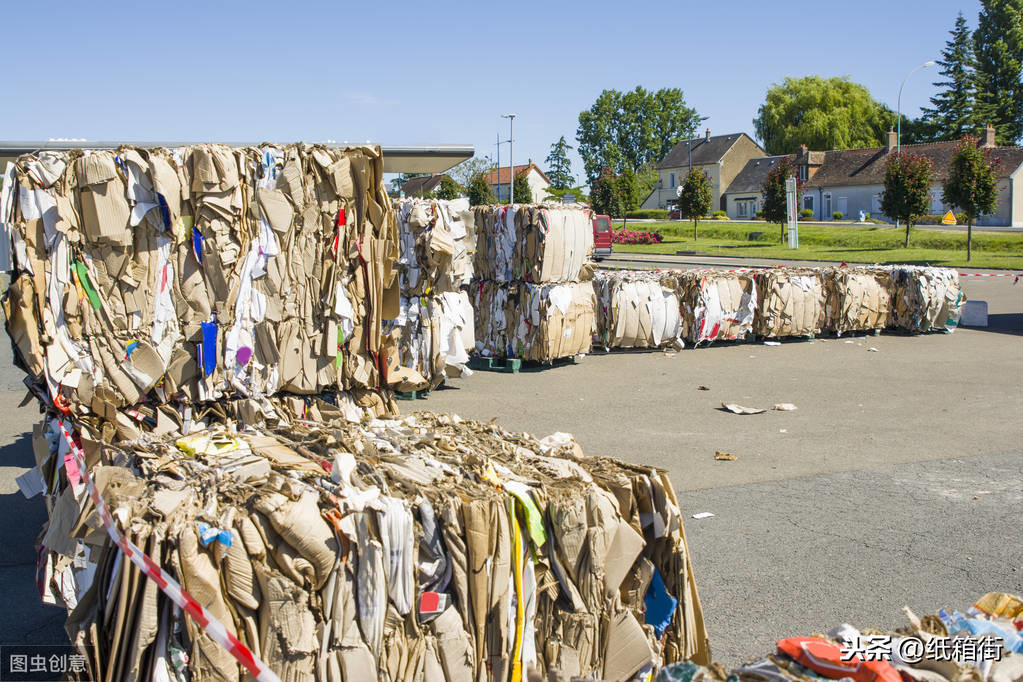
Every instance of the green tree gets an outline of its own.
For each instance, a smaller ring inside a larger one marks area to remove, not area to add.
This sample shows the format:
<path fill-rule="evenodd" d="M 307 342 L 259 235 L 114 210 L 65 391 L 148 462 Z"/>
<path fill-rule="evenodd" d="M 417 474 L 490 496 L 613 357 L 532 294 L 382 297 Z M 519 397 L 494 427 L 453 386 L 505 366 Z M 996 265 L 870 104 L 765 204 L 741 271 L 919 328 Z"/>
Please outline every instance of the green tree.
<path fill-rule="evenodd" d="M 468 187 L 472 179 L 478 174 L 485 174 L 494 169 L 496 166 L 491 158 L 482 154 L 482 156 L 475 156 L 457 165 L 453 168 L 449 170 L 447 174 L 451 176 L 456 182 L 464 187 Z"/>
<path fill-rule="evenodd" d="M 967 261 L 971 260 L 972 244 L 972 228 L 975 220 L 980 216 L 992 213 L 996 210 L 998 197 L 997 180 L 998 161 L 992 158 L 990 150 L 979 149 L 976 137 L 964 136 L 958 144 L 951 164 L 949 176 L 943 186 L 943 201 L 966 214 L 968 223 L 967 238 Z"/>
<path fill-rule="evenodd" d="M 529 186 L 527 178 L 527 173 L 520 173 L 515 178 L 513 184 L 513 203 L 519 203 L 528 204 L 533 202 L 532 192 Z"/>
<path fill-rule="evenodd" d="M 925 215 L 929 209 L 931 189 L 933 181 L 933 170 L 931 160 L 920 155 L 894 152 L 887 156 L 884 183 L 881 201 L 881 209 L 889 218 L 904 221 L 906 226 L 905 245 L 908 249 L 912 223 L 921 215 Z"/>
<path fill-rule="evenodd" d="M 641 199 L 638 195 L 637 176 L 630 168 L 624 169 L 615 182 L 615 190 L 619 199 L 623 216 L 629 211 L 637 209 L 640 205 Z"/>
<path fill-rule="evenodd" d="M 665 156 L 678 141 L 692 135 L 699 120 L 696 110 L 686 105 L 682 91 L 677 88 L 667 88 L 650 93 L 638 85 L 634 90 L 624 93 L 614 90 L 604 90 L 589 109 L 580 113 L 576 137 L 579 153 L 583 160 L 587 181 L 593 184 L 606 165 L 617 175 L 627 168 L 634 170 L 648 163 L 655 163 Z"/>
<path fill-rule="evenodd" d="M 976 60 L 977 94 L 975 111 L 977 122 L 983 124 L 989 123 L 995 126 L 998 144 L 1014 144 L 1023 134 L 1023 84 L 1020 77 L 1023 72 L 1023 0 L 982 0 L 982 8 L 978 18 L 978 27 L 974 33 L 974 48 Z"/>
<path fill-rule="evenodd" d="M 973 109 L 976 95 L 976 65 L 973 47 L 973 37 L 961 11 L 956 18 L 954 27 L 938 62 L 943 80 L 932 84 L 942 90 L 930 99 L 933 108 L 923 108 L 922 122 L 931 130 L 931 138 L 935 140 L 955 140 L 972 131 L 976 126 Z M 904 138 L 906 127 L 904 122 L 903 126 Z"/>
<path fill-rule="evenodd" d="M 768 89 L 765 101 L 753 122 L 757 136 L 761 139 L 768 154 L 777 155 L 791 153 L 801 144 L 820 150 L 861 148 L 881 145 L 884 134 L 895 120 L 891 110 L 874 100 L 864 86 L 850 81 L 847 77 L 822 78 L 817 75 L 801 78 L 787 77 L 783 83 L 773 85 Z"/>
<path fill-rule="evenodd" d="M 574 148 L 567 144 L 565 137 L 561 136 L 559 140 L 551 146 L 551 150 L 545 161 L 548 167 L 547 175 L 551 182 L 551 188 L 558 190 L 564 190 L 572 187 L 575 181 L 574 177 L 571 173 L 571 163 L 567 152 Z"/>
<path fill-rule="evenodd" d="M 786 181 L 788 177 L 796 177 L 796 166 L 791 157 L 787 156 L 779 160 L 776 166 L 768 172 L 762 187 L 763 203 L 762 213 L 766 222 L 780 224 L 780 240 L 785 241 L 785 226 L 787 219 Z M 803 183 L 800 182 L 797 188 L 797 199 L 801 192 Z"/>
<path fill-rule="evenodd" d="M 471 177 L 466 185 L 466 189 L 470 204 L 474 206 L 479 205 L 489 205 L 498 203 L 488 180 L 487 175 L 489 171 L 478 171 Z"/>
<path fill-rule="evenodd" d="M 591 184 L 590 203 L 592 209 L 596 214 L 607 215 L 612 218 L 622 218 L 621 203 L 616 188 L 616 178 L 609 167 L 604 167 L 596 180 Z"/>
<path fill-rule="evenodd" d="M 694 223 L 694 239 L 698 239 L 698 226 L 699 218 L 708 213 L 711 207 L 713 196 L 711 183 L 705 172 L 700 169 L 692 168 L 681 185 L 681 192 L 676 202 L 680 213 L 680 218 L 692 219 Z"/>
<path fill-rule="evenodd" d="M 447 175 L 443 175 L 439 185 L 433 196 L 439 199 L 449 200 L 457 198 L 463 194 L 463 188 L 457 182 Z"/>

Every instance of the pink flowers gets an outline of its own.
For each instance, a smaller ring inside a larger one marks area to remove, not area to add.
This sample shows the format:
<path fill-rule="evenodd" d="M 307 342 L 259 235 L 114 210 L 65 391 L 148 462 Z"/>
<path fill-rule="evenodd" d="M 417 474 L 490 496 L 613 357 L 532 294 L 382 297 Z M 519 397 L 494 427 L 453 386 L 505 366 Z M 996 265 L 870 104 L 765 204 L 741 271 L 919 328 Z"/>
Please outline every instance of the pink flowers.
<path fill-rule="evenodd" d="M 663 236 L 658 232 L 640 232 L 623 229 L 612 231 L 612 242 L 619 244 L 656 244 L 663 242 Z"/>

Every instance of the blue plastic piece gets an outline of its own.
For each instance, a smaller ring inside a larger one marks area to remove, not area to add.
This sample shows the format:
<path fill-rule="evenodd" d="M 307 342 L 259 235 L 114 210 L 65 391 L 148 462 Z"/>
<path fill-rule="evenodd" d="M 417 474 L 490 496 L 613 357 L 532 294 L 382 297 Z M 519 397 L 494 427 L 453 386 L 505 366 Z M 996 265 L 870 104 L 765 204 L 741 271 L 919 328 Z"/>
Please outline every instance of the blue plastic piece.
<path fill-rule="evenodd" d="M 671 623 L 678 601 L 668 593 L 659 571 L 655 568 L 651 581 L 645 596 L 645 603 L 646 609 L 645 622 L 653 627 L 658 638 L 660 638 Z"/>

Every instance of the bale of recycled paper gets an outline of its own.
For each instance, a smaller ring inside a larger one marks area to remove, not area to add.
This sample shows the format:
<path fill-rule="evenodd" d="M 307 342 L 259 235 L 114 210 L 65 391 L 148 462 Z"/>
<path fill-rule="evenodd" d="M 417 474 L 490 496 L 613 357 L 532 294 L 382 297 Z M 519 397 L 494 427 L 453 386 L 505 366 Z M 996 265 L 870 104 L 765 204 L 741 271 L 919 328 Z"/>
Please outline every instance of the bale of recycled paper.
<path fill-rule="evenodd" d="M 333 390 L 386 389 L 380 319 L 397 316 L 399 290 L 392 266 L 398 243 L 396 221 L 383 186 L 383 165 L 379 147 L 332 148 L 302 144 L 233 148 L 216 143 L 174 149 L 123 147 L 118 149 L 28 153 L 9 165 L 3 182 L 0 239 L 10 238 L 14 263 L 13 286 L 3 301 L 17 361 L 49 399 L 80 414 L 90 411 L 118 424 L 134 418 L 124 416 L 134 406 L 217 400 L 237 396 L 256 398 L 282 392 L 313 394 Z"/>
<path fill-rule="evenodd" d="M 484 357 L 516 358 L 543 363 L 590 352 L 596 325 L 596 305 L 592 281 L 539 285 L 522 282 L 505 283 L 490 281 L 475 282 L 470 289 L 476 323 L 476 351 Z"/>
<path fill-rule="evenodd" d="M 522 678 L 531 669 L 612 681 L 646 677 L 662 665 L 684 660 L 710 664 L 710 652 L 678 500 L 665 472 L 608 458 L 587 458 L 570 435 L 558 433 L 541 440 L 487 423 L 421 412 L 399 420 L 295 419 L 284 400 L 270 399 L 264 421 L 243 429 L 210 420 L 203 429 L 109 444 L 85 422 L 78 426 L 91 477 L 121 532 L 178 582 L 283 681 L 409 679 L 464 681 Z M 205 632 L 205 626 L 175 607 L 108 538 L 78 479 L 56 474 L 64 451 L 55 418 L 47 418 L 36 430 L 34 441 L 51 513 L 42 548 L 44 598 L 68 608 L 67 631 L 77 645 L 88 647 L 88 679 L 190 679 L 194 682 L 248 679 L 234 658 Z"/>
<path fill-rule="evenodd" d="M 476 241 L 475 216 L 466 198 L 452 200 L 408 199 L 393 202 L 398 221 L 399 255 L 397 262 L 402 296 L 416 296 L 441 292 L 454 292 L 469 284 L 473 277 L 473 264 Z"/>
<path fill-rule="evenodd" d="M 475 348 L 473 310 L 466 292 L 460 290 L 401 299 L 400 314 L 396 319 L 384 321 L 384 333 L 394 340 L 397 350 L 396 362 L 401 372 L 403 367 L 411 370 L 408 379 L 394 386 L 399 392 L 437 388 L 447 377 L 469 376 L 471 372 L 466 365 L 470 354 Z"/>
<path fill-rule="evenodd" d="M 961 287 L 958 273 L 955 269 L 927 266 L 897 265 L 890 268 L 894 289 L 893 305 L 894 309 L 893 327 L 913 332 L 952 331 L 958 324 L 962 307 L 966 299 Z"/>
<path fill-rule="evenodd" d="M 597 340 L 607 348 L 637 348 L 682 347 L 682 322 L 680 316 L 679 300 L 670 282 L 665 283 L 665 277 L 659 274 L 639 271 L 599 271 L 594 274 L 593 283 L 596 299 Z"/>
<path fill-rule="evenodd" d="M 878 267 L 839 267 L 822 269 L 826 296 L 826 328 L 839 335 L 852 331 L 864 331 L 884 329 L 892 324 L 892 304 L 894 296 L 894 289 L 890 269 Z"/>
<path fill-rule="evenodd" d="M 757 272 L 755 277 L 758 301 L 753 330 L 756 334 L 766 337 L 812 336 L 821 332 L 826 320 L 826 300 L 823 277 L 818 269 L 786 268 L 775 268 Z"/>
<path fill-rule="evenodd" d="M 758 302 L 758 295 L 753 272 L 740 273 L 711 270 L 694 270 L 670 273 L 670 281 L 674 282 L 680 305 L 684 339 L 694 344 L 709 343 L 720 340 L 740 340 L 752 333 Z"/>
<path fill-rule="evenodd" d="M 580 205 L 545 204 L 539 205 L 482 206 L 475 209 L 477 240 L 475 259 L 475 274 L 478 279 L 506 282 L 519 280 L 534 283 L 550 283 L 578 281 L 585 266 L 589 263 L 593 248 L 592 218 L 590 210 Z"/>

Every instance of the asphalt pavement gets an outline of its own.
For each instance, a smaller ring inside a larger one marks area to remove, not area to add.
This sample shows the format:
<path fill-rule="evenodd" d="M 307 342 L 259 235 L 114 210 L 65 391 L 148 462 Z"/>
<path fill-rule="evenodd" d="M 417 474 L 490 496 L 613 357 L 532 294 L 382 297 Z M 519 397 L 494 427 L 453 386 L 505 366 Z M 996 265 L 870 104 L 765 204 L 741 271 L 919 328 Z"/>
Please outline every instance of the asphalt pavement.
<path fill-rule="evenodd" d="M 859 336 L 783 342 L 780 346 L 738 342 L 676 352 L 595 352 L 578 363 L 515 375 L 480 371 L 401 409 L 447 411 L 482 420 L 497 417 L 505 426 L 543 436 L 558 430 L 574 433 L 588 455 L 607 455 L 666 468 L 677 487 L 715 658 L 729 665 L 771 651 L 777 638 L 824 631 L 844 621 L 860 627 L 903 625 L 902 605 L 927 613 L 945 604 L 962 608 L 987 591 L 1023 592 L 1023 546 L 1019 511 L 1023 506 L 1023 389 L 1023 285 L 1014 285 L 1012 276 L 963 278 L 967 297 L 989 301 L 990 327 L 959 330 L 951 334 Z M 0 611 L 0 643 L 55 643 L 64 641 L 62 610 L 41 604 L 35 588 L 35 543 L 46 517 L 42 499 L 24 500 L 13 480 L 32 463 L 30 431 L 39 414 L 34 402 L 22 408 L 21 372 L 11 367 L 8 346 L 0 343 L 0 502 L 2 506 L 0 584 L 9 607 Z M 767 408 L 786 401 L 798 410 L 742 416 L 720 410 L 722 401 Z M 715 461 L 718 449 L 737 455 L 736 461 Z M 701 259 L 674 259 L 672 267 L 687 267 Z M 697 512 L 712 512 L 712 518 L 691 519 Z"/>

